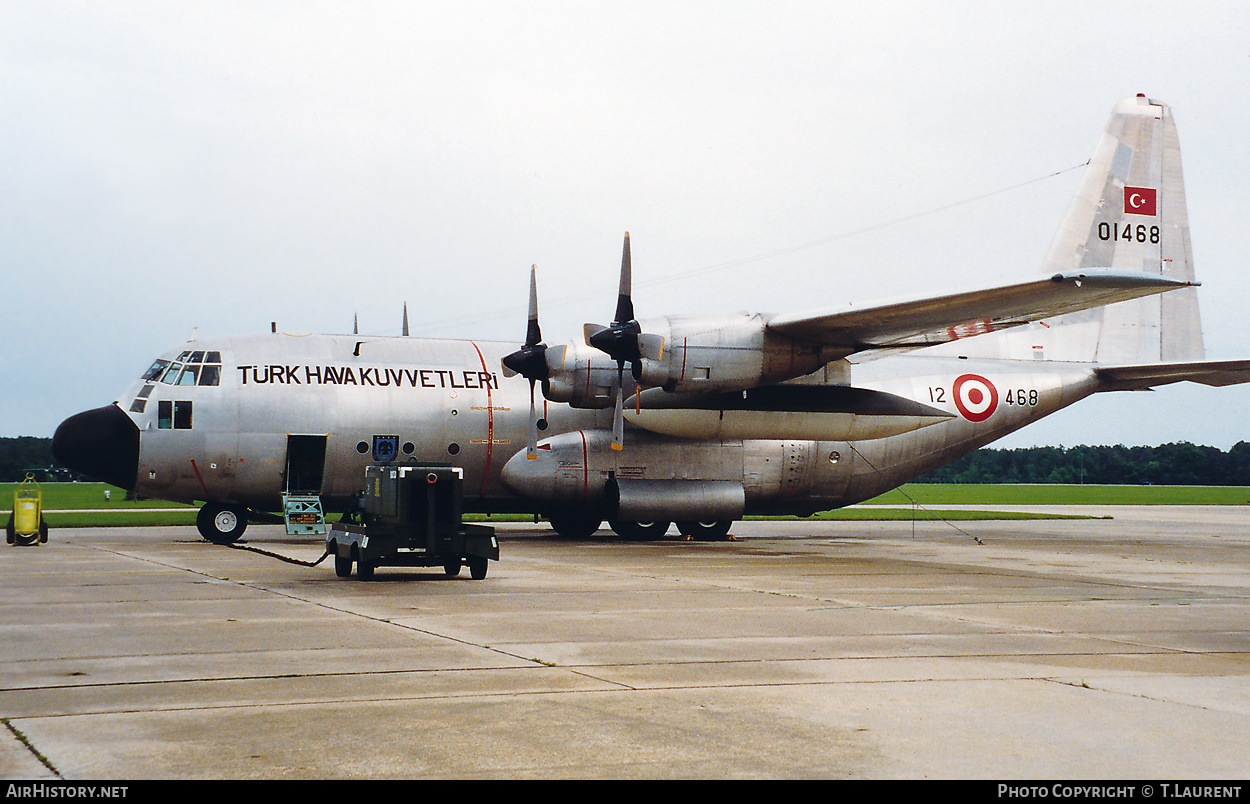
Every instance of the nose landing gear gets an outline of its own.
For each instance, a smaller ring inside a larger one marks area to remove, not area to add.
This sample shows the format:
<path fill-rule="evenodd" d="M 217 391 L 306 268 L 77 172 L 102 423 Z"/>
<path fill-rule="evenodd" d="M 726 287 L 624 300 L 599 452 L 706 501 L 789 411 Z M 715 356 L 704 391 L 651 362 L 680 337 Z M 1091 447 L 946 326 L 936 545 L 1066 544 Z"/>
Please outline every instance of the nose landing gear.
<path fill-rule="evenodd" d="M 216 544 L 226 545 L 235 543 L 240 539 L 247 526 L 247 510 L 239 506 L 229 506 L 217 503 L 209 502 L 204 505 L 197 516 L 196 524 L 199 531 L 205 539 Z"/>

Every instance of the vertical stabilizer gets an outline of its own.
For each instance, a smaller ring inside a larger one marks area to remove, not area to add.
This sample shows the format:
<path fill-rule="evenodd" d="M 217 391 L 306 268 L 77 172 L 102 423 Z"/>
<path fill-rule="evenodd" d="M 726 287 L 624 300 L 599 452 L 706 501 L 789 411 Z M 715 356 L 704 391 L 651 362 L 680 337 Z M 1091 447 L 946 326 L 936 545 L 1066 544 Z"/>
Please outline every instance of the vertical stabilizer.
<path fill-rule="evenodd" d="M 1157 273 L 1175 279 L 1195 282 L 1178 136 L 1169 106 L 1140 95 L 1118 102 L 1042 268 L 1045 274 L 1103 268 Z M 1074 314 L 1050 321 L 1052 330 L 1047 357 L 1105 363 L 1141 363 L 1159 361 L 1201 360 L 1204 354 L 1196 291 L 1189 288 Z"/>

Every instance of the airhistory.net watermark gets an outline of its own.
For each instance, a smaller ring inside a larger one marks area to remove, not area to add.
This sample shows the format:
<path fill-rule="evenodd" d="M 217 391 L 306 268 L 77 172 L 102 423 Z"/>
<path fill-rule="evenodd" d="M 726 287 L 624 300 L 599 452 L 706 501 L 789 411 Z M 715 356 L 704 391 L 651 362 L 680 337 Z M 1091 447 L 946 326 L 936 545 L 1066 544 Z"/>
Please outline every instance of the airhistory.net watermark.
<path fill-rule="evenodd" d="M 128 785 L 91 785 L 31 782 L 29 783 L 8 783 L 4 786 L 6 799 L 38 798 L 95 799 L 125 799 L 128 793 Z"/>

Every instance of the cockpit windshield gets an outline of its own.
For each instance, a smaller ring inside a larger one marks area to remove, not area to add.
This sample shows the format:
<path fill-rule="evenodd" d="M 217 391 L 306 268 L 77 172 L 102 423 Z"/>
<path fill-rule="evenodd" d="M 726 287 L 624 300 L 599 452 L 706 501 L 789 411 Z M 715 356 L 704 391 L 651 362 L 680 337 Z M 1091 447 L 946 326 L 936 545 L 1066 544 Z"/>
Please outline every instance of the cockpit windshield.
<path fill-rule="evenodd" d="M 157 359 L 142 377 L 142 381 L 185 386 L 219 386 L 221 374 L 221 353 L 217 351 L 184 351 L 173 361 Z"/>

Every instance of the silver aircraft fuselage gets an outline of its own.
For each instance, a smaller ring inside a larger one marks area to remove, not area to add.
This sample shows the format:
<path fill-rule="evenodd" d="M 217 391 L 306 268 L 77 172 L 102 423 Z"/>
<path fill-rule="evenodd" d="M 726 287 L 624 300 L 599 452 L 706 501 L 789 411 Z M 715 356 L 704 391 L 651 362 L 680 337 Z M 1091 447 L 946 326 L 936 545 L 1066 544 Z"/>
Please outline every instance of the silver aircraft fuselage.
<path fill-rule="evenodd" d="M 139 441 L 133 488 L 138 495 L 187 502 L 206 500 L 277 511 L 287 480 L 290 436 L 325 437 L 324 468 L 319 491 L 330 509 L 351 508 L 361 492 L 365 466 L 379 462 L 374 441 L 394 439 L 396 462 L 449 463 L 464 470 L 465 507 L 475 511 L 531 511 L 589 502 L 607 477 L 665 480 L 735 481 L 745 488 L 746 510 L 804 514 L 869 498 L 1090 394 L 1098 387 L 1090 365 L 899 354 L 853 367 L 841 360 L 805 379 L 822 385 L 837 372 L 856 386 L 921 401 L 950 415 L 935 423 L 890 437 L 851 441 L 824 441 L 794 438 L 680 438 L 630 426 L 624 449 L 615 452 L 595 439 L 610 426 L 612 410 L 577 408 L 539 398 L 536 413 L 542 446 L 531 468 L 523 459 L 530 428 L 528 383 L 522 377 L 503 377 L 498 362 L 515 344 L 477 341 L 270 334 L 192 342 L 163 354 L 157 364 L 178 367 L 178 356 L 218 353 L 222 362 L 216 384 L 178 384 L 178 376 L 137 381 L 116 404 L 135 425 Z M 531 477 L 570 479 L 563 489 L 524 497 L 503 481 L 503 468 L 515 458 Z M 983 400 L 975 412 L 957 405 L 962 377 L 972 377 Z"/>

